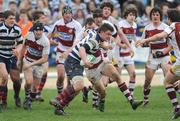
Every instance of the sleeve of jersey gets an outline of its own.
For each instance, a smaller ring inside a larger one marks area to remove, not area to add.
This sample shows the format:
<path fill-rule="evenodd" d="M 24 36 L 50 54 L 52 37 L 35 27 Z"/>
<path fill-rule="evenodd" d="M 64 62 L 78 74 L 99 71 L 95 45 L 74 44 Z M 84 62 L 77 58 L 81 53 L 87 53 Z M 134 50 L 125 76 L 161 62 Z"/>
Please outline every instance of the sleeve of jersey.
<path fill-rule="evenodd" d="M 28 46 L 29 46 L 29 38 L 31 37 L 30 34 L 31 36 L 30 32 L 28 32 L 23 42 L 23 45 Z"/>
<path fill-rule="evenodd" d="M 47 38 L 46 41 L 45 45 L 43 49 L 42 55 L 49 55 L 50 51 L 50 44 Z"/>
<path fill-rule="evenodd" d="M 24 43 L 23 42 L 23 38 L 21 34 L 21 30 L 20 33 L 17 38 L 17 45 Z"/>
<path fill-rule="evenodd" d="M 116 36 L 117 38 L 118 32 L 117 34 L 118 30 L 118 28 L 114 23 L 114 28 L 113 26 L 114 31 L 112 36 L 115 38 Z"/>
<path fill-rule="evenodd" d="M 75 41 L 77 39 L 81 39 L 81 36 L 83 32 L 82 30 L 82 26 L 78 23 L 77 23 L 75 35 Z"/>
<path fill-rule="evenodd" d="M 172 33 L 171 32 L 173 31 L 173 28 L 170 26 L 168 27 L 164 30 L 168 35 Z"/>
<path fill-rule="evenodd" d="M 97 44 L 98 43 L 94 40 L 91 40 L 87 41 L 87 42 L 83 44 L 83 46 L 86 50 L 86 52 L 88 52 L 94 48 L 96 48 Z"/>

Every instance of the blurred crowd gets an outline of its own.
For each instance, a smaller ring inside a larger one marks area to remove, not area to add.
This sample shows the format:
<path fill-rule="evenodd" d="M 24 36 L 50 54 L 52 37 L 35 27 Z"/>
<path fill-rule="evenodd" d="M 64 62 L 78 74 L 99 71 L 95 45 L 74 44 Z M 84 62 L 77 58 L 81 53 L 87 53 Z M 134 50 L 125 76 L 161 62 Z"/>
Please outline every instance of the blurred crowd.
<path fill-rule="evenodd" d="M 119 20 L 121 19 L 121 15 L 123 11 L 124 8 L 129 4 L 133 4 L 137 6 L 138 10 L 137 25 L 140 26 L 146 26 L 149 21 L 149 13 L 152 8 L 152 3 L 150 2 L 154 1 L 154 6 L 156 6 L 161 7 L 161 8 L 163 12 L 163 21 L 166 22 L 167 20 L 167 10 L 170 8 L 176 8 L 180 9 L 180 1 L 178 0 L 0 0 L 0 11 L 3 12 L 3 11 L 8 9 L 12 10 L 17 13 L 16 14 L 16 21 L 18 22 L 23 21 L 20 19 L 24 19 L 25 15 L 22 18 L 22 14 L 26 14 L 27 14 L 27 18 L 30 22 L 32 19 L 32 14 L 34 10 L 41 10 L 46 14 L 46 18 L 45 22 L 47 25 L 51 25 L 56 21 L 61 18 L 62 18 L 62 7 L 67 4 L 71 6 L 73 10 L 73 13 L 74 19 L 78 20 L 82 25 L 82 27 L 86 19 L 87 18 L 92 16 L 92 12 L 97 8 L 98 8 L 101 3 L 101 2 L 108 1 L 112 2 L 115 8 L 112 14 L 112 16 Z"/>

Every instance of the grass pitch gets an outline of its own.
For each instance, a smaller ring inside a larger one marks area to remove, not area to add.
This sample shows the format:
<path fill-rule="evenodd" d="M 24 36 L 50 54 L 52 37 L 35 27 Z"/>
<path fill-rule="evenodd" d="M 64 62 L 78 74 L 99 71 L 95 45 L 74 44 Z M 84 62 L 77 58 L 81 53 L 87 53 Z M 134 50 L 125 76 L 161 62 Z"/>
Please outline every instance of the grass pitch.
<path fill-rule="evenodd" d="M 92 95 L 93 94 L 89 93 L 89 102 L 86 104 L 82 102 L 82 93 L 76 97 L 70 105 L 64 111 L 68 114 L 65 116 L 58 116 L 54 115 L 54 109 L 53 107 L 49 105 L 49 99 L 54 98 L 56 94 L 56 90 L 44 90 L 43 94 L 42 94 L 46 101 L 42 103 L 36 102 L 35 101 L 32 105 L 32 109 L 29 111 L 27 111 L 22 108 L 16 108 L 14 104 L 13 93 L 12 89 L 9 91 L 8 102 L 8 106 L 6 110 L 2 113 L 0 113 L 0 121 L 167 121 L 171 120 L 172 112 L 172 107 L 170 102 L 165 92 L 165 91 L 164 87 L 152 87 L 151 93 L 150 96 L 150 104 L 145 107 L 141 107 L 139 108 L 135 111 L 132 110 L 129 104 L 125 98 L 119 90 L 120 89 L 114 88 L 108 88 L 107 91 L 107 96 L 105 106 L 105 112 L 99 112 L 98 110 L 92 109 Z M 135 91 L 135 97 L 138 99 L 142 99 L 142 87 L 137 87 Z M 24 95 L 24 91 L 21 91 L 22 102 L 23 101 Z M 180 121 L 180 119 L 177 119 L 177 121 Z"/>

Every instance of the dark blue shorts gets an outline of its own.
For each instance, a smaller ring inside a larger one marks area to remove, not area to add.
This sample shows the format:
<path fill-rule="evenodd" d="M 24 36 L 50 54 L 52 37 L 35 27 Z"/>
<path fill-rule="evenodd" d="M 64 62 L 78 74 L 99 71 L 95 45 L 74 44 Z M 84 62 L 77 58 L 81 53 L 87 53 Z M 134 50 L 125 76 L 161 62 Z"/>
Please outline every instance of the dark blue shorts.
<path fill-rule="evenodd" d="M 70 56 L 68 56 L 67 59 L 66 59 L 64 64 L 66 73 L 68 77 L 70 80 L 74 77 L 77 76 L 83 76 L 84 68 L 85 67 L 81 66 L 79 61 Z"/>
<path fill-rule="evenodd" d="M 4 63 L 6 66 L 7 72 L 9 73 L 11 69 L 17 69 L 17 64 L 16 66 L 17 61 L 17 58 L 15 57 L 9 58 L 5 58 L 1 56 L 0 57 L 0 63 Z"/>

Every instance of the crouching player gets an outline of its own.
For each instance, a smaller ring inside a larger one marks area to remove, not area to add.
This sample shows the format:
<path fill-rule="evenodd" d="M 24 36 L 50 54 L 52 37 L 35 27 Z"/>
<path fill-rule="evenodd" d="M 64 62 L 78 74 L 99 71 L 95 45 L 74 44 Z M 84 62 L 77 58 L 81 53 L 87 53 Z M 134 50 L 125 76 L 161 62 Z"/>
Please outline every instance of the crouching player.
<path fill-rule="evenodd" d="M 43 33 L 43 29 L 44 27 L 42 23 L 38 22 L 35 22 L 33 26 L 33 31 L 28 33 L 23 44 L 23 45 L 19 58 L 17 65 L 20 66 L 20 61 L 23 59 L 23 69 L 26 82 L 25 83 L 25 99 L 23 105 L 24 109 L 28 110 L 29 109 L 31 108 L 32 101 L 30 97 L 31 88 L 33 83 L 39 83 L 42 77 L 43 71 L 43 69 L 42 64 L 46 62 L 47 62 L 50 49 L 50 44 L 48 38 Z M 27 50 L 26 54 L 24 55 L 25 52 Z M 23 58 L 23 54 L 24 56 L 24 58 Z"/>
<path fill-rule="evenodd" d="M 55 99 L 51 100 L 50 99 L 50 104 L 54 106 L 55 108 L 55 114 L 59 115 L 63 115 L 64 113 L 64 107 L 68 105 L 75 97 L 84 87 L 83 79 L 83 75 L 84 67 L 90 68 L 94 66 L 94 64 L 87 59 L 87 53 L 93 55 L 98 52 L 102 47 L 103 49 L 102 45 L 105 41 L 109 41 L 111 36 L 112 36 L 113 28 L 112 26 L 106 23 L 103 23 L 99 28 L 98 32 L 96 33 L 90 33 L 80 42 L 74 47 L 72 51 L 67 58 L 65 62 L 65 68 L 67 75 L 71 80 L 71 85 L 70 85 L 63 90 Z M 121 81 L 121 79 L 117 71 L 114 66 L 110 63 L 105 63 L 101 62 L 103 63 L 101 64 L 96 67 L 99 73 L 96 74 L 100 75 L 101 74 L 112 78 L 117 81 L 119 88 L 124 94 L 125 96 L 129 101 L 133 109 L 136 109 L 141 103 L 142 105 L 142 101 L 134 101 L 125 83 Z M 100 93 L 101 100 L 103 100 L 105 96 L 105 88 L 98 87 L 99 95 Z M 80 63 L 81 59 L 83 62 L 85 67 L 81 66 Z M 92 76 L 93 80 L 97 78 Z M 99 71 L 98 68 L 102 68 Z M 97 82 L 99 79 L 98 77 Z"/>

